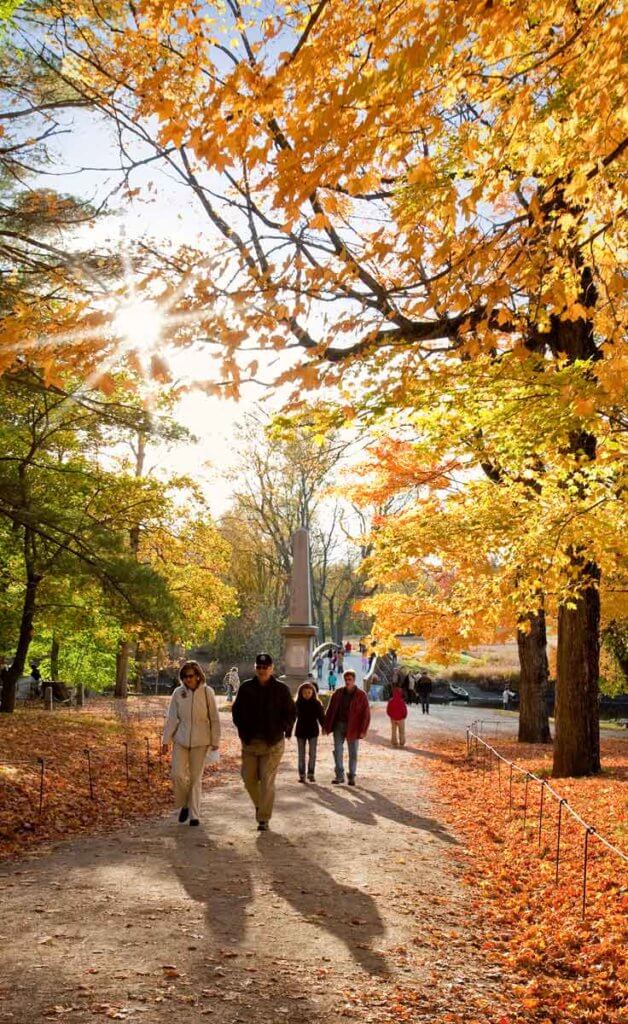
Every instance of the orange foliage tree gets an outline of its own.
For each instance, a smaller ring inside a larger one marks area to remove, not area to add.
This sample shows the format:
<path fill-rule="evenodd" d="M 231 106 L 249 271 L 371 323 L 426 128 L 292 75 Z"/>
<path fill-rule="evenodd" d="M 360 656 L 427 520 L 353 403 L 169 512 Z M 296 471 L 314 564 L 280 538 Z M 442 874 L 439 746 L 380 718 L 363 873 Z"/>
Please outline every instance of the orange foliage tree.
<path fill-rule="evenodd" d="M 532 356 L 539 376 L 563 364 L 585 369 L 557 402 L 574 411 L 565 459 L 595 472 L 600 447 L 586 412 L 599 391 L 608 410 L 620 400 L 621 358 L 618 344 L 625 315 L 620 267 L 624 202 L 621 162 L 626 146 L 623 121 L 622 11 L 603 0 L 518 4 L 465 0 L 297 4 L 277 3 L 271 11 L 229 0 L 222 7 L 143 0 L 127 4 L 49 4 L 53 25 L 43 54 L 67 84 L 114 119 L 123 141 L 127 173 L 145 160 L 160 161 L 190 191 L 207 221 L 208 245 L 200 252 L 187 248 L 163 266 L 181 279 L 181 307 L 196 313 L 205 333 L 215 342 L 227 385 L 235 393 L 243 377 L 257 375 L 258 360 L 246 363 L 239 350 L 249 337 L 260 347 L 306 354 L 286 375 L 307 384 L 343 387 L 349 371 L 358 383 L 378 381 L 377 393 L 360 414 L 379 413 L 410 380 L 465 375 L 476 360 Z M 562 579 L 572 581 L 571 598 L 560 601 L 555 771 L 562 774 L 598 771 L 597 698 L 600 566 L 565 536 L 561 541 Z M 182 325 L 178 340 L 187 341 L 192 329 Z"/>
<path fill-rule="evenodd" d="M 474 642 L 490 642 L 516 629 L 522 669 L 519 739 L 535 742 L 547 739 L 545 612 L 576 604 L 588 582 L 572 572 L 569 550 L 577 550 L 602 569 L 605 604 L 616 607 L 616 590 L 620 584 L 625 515 L 621 499 L 622 475 L 620 437 L 610 415 L 591 410 L 587 418 L 600 440 L 600 458 L 588 464 L 570 452 L 569 439 L 574 423 L 583 421 L 579 398 L 569 406 L 555 398 L 574 386 L 576 373 L 572 365 L 541 374 L 534 366 L 506 356 L 500 360 L 478 357 L 464 382 L 457 371 L 447 391 L 430 390 L 428 382 L 408 382 L 397 407 L 382 424 L 383 438 L 373 446 L 371 466 L 355 489 L 357 497 L 369 502 L 383 495 L 413 496 L 399 511 L 380 518 L 374 536 L 375 549 L 369 570 L 380 591 L 368 604 L 384 634 L 413 631 L 429 637 L 441 658 Z"/>

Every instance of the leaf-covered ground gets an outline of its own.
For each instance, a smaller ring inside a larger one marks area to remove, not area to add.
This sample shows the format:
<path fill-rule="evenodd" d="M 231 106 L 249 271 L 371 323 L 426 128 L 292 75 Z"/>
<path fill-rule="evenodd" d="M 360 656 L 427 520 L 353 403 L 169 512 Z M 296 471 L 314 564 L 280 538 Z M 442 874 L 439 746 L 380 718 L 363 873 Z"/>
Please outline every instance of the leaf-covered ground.
<path fill-rule="evenodd" d="M 0 716 L 0 859 L 13 857 L 35 846 L 82 832 L 97 832 L 121 826 L 125 821 L 158 813 L 171 804 L 170 759 L 159 754 L 165 702 L 162 698 L 142 702 L 141 709 L 131 700 L 127 709 L 122 702 L 104 701 L 81 711 L 54 711 L 28 710 Z M 39 813 L 40 787 L 40 767 L 37 758 L 45 759 L 44 791 L 41 817 Z M 90 752 L 92 788 L 91 796 L 86 749 Z M 233 740 L 225 756 L 234 758 L 235 748 Z"/>
<path fill-rule="evenodd" d="M 513 771 L 511 808 L 510 767 L 479 755 L 473 767 L 468 764 L 463 744 L 440 738 L 439 751 L 450 754 L 450 762 L 438 759 L 431 764 L 441 800 L 447 807 L 446 820 L 467 839 L 474 863 L 466 879 L 475 888 L 477 909 L 492 922 L 492 934 L 484 944 L 495 963 L 524 977 L 514 988 L 527 1020 L 547 1024 L 619 1024 L 625 1017 L 627 1001 L 626 942 L 628 864 L 609 852 L 593 835 L 589 840 L 585 917 L 583 913 L 584 829 L 566 812 L 561 813 L 561 839 L 558 845 L 558 804 L 545 789 L 541 808 L 540 785 L 529 780 L 524 828 L 525 776 Z M 551 780 L 551 748 L 489 740 L 506 758 L 547 781 L 596 832 L 626 851 L 628 744 L 625 740 L 602 740 L 604 772 L 600 778 Z M 555 879 L 558 853 L 558 885 Z"/>
<path fill-rule="evenodd" d="M 593 849 L 586 919 L 580 920 L 581 841 L 565 827 L 560 886 L 553 884 L 555 812 L 545 807 L 539 857 L 537 796 L 530 790 L 524 838 L 521 784 L 514 784 L 512 820 L 508 816 L 508 777 L 468 766 L 464 744 L 439 731 L 438 713 L 423 721 L 412 708 L 407 749 L 390 749 L 387 720 L 378 708 L 368 740 L 361 748 L 358 786 L 354 789 L 331 787 L 331 743 L 322 740 L 316 785 L 300 786 L 296 781 L 294 744 L 290 744 L 280 773 L 276 813 L 270 834 L 259 836 L 238 774 L 235 736 L 225 720 L 226 751 L 218 770 L 207 776 L 201 829 L 178 826 L 171 813 L 166 765 L 151 787 L 146 784 L 144 735 L 157 737 L 163 706 L 158 702 L 148 718 L 124 722 L 109 707 L 106 717 L 58 715 L 0 720 L 4 756 L 9 739 L 15 756 L 42 753 L 58 765 L 58 776 L 84 786 L 86 742 L 101 766 L 94 802 L 85 790 L 67 812 L 67 790 L 50 786 L 46 826 L 24 829 L 3 851 L 13 859 L 0 868 L 0 941 L 6 949 L 0 988 L 0 1024 L 87 1024 L 104 1018 L 156 1024 L 196 1024 L 207 1017 L 219 1024 L 318 1024 L 420 1022 L 443 1024 L 620 1024 L 622 1003 L 620 878 Z M 558 783 L 558 788 L 599 831 L 618 841 L 625 745 L 619 740 L 605 743 L 606 774 L 600 779 Z M 527 767 L 541 771 L 547 751 L 525 750 Z M 131 781 L 127 787 L 122 744 L 133 743 Z M 37 856 L 15 863 L 15 854 L 30 849 Z M 108 832 L 59 841 L 73 832 Z M 522 748 L 500 744 L 523 762 Z"/>

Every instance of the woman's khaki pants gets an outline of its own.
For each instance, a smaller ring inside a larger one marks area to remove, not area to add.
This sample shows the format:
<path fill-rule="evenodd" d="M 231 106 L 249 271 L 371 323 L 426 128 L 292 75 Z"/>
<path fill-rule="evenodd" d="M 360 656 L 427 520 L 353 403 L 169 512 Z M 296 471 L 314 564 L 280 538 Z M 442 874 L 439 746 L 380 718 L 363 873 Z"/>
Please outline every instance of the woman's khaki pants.
<path fill-rule="evenodd" d="M 172 774 L 174 785 L 175 806 L 179 808 L 188 807 L 191 819 L 199 819 L 202 791 L 202 778 L 205 758 L 208 748 L 207 746 L 198 746 L 187 748 L 175 742 L 173 747 L 172 766 Z"/>
<path fill-rule="evenodd" d="M 391 719 L 391 741 L 393 746 L 404 746 L 406 741 L 406 726 L 405 719 L 398 721 Z"/>

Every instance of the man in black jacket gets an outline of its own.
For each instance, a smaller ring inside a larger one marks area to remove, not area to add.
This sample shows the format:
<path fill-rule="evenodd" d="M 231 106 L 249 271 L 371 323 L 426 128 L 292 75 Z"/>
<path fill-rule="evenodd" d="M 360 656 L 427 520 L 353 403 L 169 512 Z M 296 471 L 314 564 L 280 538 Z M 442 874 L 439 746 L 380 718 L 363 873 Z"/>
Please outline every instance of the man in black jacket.
<path fill-rule="evenodd" d="M 267 831 L 274 803 L 276 774 L 285 749 L 285 738 L 290 738 L 296 715 L 296 708 L 288 687 L 277 679 L 273 673 L 273 660 L 270 654 L 260 652 L 255 659 L 255 676 L 241 683 L 231 713 L 242 744 L 242 777 L 247 790 L 255 806 L 258 831 Z"/>

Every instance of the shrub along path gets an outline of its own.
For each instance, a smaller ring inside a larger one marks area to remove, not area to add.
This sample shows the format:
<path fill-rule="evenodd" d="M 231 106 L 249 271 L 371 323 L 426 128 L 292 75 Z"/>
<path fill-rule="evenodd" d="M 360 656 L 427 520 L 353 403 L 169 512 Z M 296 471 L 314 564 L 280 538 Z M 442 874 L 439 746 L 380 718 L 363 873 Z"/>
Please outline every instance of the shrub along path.
<path fill-rule="evenodd" d="M 490 945 L 489 924 L 472 911 L 470 893 L 461 880 L 470 863 L 460 839 L 446 828 L 431 784 L 430 763 L 449 756 L 421 746 L 421 721 L 409 731 L 412 751 L 393 751 L 384 744 L 389 725 L 380 709 L 375 714 L 371 741 L 362 745 L 358 787 L 331 787 L 330 741 L 323 741 L 315 785 L 302 786 L 296 781 L 294 744 L 290 744 L 279 778 L 279 795 L 271 832 L 260 835 L 232 761 L 214 775 L 205 796 L 202 827 L 179 826 L 172 817 L 130 822 L 122 832 L 67 841 L 37 857 L 0 866 L 2 973 L 0 980 L 0 1023 L 27 1024 L 53 1020 L 75 1024 L 112 1019 L 161 1024 L 174 1019 L 185 1024 L 209 1018 L 221 1024 L 420 1021 L 441 1022 L 512 1022 L 526 1019 L 515 1011 L 508 980 L 483 951 Z"/>

